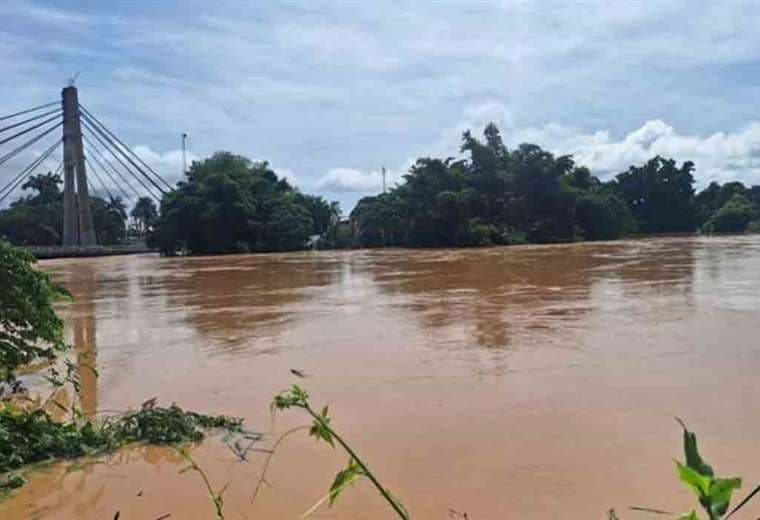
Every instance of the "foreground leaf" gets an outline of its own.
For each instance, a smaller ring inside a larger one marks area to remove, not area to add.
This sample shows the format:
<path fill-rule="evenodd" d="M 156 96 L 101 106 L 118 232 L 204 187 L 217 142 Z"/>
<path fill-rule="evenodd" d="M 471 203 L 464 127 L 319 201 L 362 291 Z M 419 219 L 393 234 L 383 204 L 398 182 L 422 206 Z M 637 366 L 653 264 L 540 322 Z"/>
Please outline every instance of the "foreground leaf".
<path fill-rule="evenodd" d="M 715 515 L 721 516 L 725 514 L 729 506 L 733 491 L 741 488 L 742 482 L 742 478 L 731 478 L 727 479 L 719 478 L 714 478 L 711 483 L 708 495 L 710 502 L 710 506 L 711 512 Z"/>
<path fill-rule="evenodd" d="M 692 468 L 675 461 L 677 468 L 679 477 L 681 481 L 694 491 L 700 500 L 707 498 L 710 489 L 711 481 L 710 477 L 702 475 Z"/>

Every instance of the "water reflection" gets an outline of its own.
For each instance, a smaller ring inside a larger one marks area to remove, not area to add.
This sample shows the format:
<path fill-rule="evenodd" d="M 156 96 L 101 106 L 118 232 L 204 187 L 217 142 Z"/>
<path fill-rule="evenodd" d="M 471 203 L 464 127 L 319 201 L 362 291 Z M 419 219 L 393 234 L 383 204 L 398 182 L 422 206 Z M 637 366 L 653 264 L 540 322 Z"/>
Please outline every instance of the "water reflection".
<path fill-rule="evenodd" d="M 317 255 L 290 255 L 230 256 L 220 262 L 220 258 L 206 258 L 184 259 L 171 267 L 181 269 L 184 275 L 168 278 L 162 287 L 170 306 L 184 310 L 184 321 L 201 335 L 207 348 L 228 354 L 239 352 L 274 352 L 271 343 L 258 341 L 275 338 L 286 328 L 292 325 L 309 301 L 318 297 L 320 289 L 336 282 L 340 272 L 340 265 L 333 258 Z"/>
<path fill-rule="evenodd" d="M 598 277 L 595 268 L 615 262 L 610 257 L 589 255 L 584 249 L 568 247 L 559 255 L 554 247 L 521 248 L 453 251 L 427 251 L 379 256 L 366 268 L 382 292 L 402 303 L 407 311 L 415 315 L 434 337 L 454 336 L 453 347 L 460 348 L 473 346 L 491 349 L 509 349 L 512 343 L 529 335 L 535 338 L 566 327 L 594 308 L 591 299 L 593 284 Z"/>
<path fill-rule="evenodd" d="M 92 417 L 98 410 L 97 347 L 97 337 L 96 322 L 98 313 L 96 312 L 97 288 L 93 266 L 85 263 L 78 271 L 76 297 L 72 307 L 73 316 L 70 321 L 73 332 L 73 342 L 76 358 L 77 375 L 81 386 L 80 395 L 82 412 L 88 417 Z"/>

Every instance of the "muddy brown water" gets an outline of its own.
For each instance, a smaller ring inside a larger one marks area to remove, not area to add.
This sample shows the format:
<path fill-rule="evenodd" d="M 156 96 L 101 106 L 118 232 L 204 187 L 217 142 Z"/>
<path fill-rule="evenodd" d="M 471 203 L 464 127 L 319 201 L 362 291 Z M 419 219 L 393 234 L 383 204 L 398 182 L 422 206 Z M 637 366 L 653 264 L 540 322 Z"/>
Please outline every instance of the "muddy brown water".
<path fill-rule="evenodd" d="M 685 237 L 582 244 L 465 250 L 389 250 L 165 259 L 153 255 L 48 261 L 41 264 L 77 298 L 61 307 L 80 365 L 95 364 L 101 377 L 82 369 L 84 411 L 124 410 L 153 397 L 191 409 L 246 417 L 248 427 L 268 433 L 263 449 L 281 432 L 307 421 L 295 410 L 269 421 L 271 396 L 295 380 L 291 368 L 309 375 L 300 381 L 317 404 L 329 403 L 334 424 L 365 458 L 384 483 L 399 496 L 416 519 L 448 519 L 465 512 L 471 520 L 518 518 L 601 518 L 614 506 L 624 519 L 644 516 L 624 509 L 633 504 L 685 511 L 693 501 L 677 482 L 672 458 L 680 456 L 680 432 L 672 417 L 678 414 L 697 431 L 706 457 L 721 474 L 745 476 L 745 492 L 760 480 L 760 236 L 707 238 Z M 30 473 L 30 482 L 0 507 L 0 518 L 59 519 L 138 519 L 212 519 L 215 514 L 198 474 L 177 472 L 184 465 L 174 449 L 136 446 L 94 461 L 53 465 Z M 216 488 L 230 482 L 225 501 L 228 519 L 298 518 L 325 493 L 346 455 L 297 434 L 279 448 L 255 503 L 250 501 L 266 453 L 254 452 L 241 464 L 217 436 L 190 451 Z M 359 519 L 392 518 L 392 513 L 366 481 L 347 490 L 331 509 L 319 509 L 314 518 Z M 746 518 L 757 518 L 759 503 Z"/>

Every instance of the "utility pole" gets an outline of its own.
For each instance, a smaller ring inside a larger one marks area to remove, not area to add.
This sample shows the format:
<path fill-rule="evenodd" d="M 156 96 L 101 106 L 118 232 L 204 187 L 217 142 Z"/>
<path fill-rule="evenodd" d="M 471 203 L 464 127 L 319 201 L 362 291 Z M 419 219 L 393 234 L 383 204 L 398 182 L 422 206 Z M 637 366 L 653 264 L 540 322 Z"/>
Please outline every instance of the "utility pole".
<path fill-rule="evenodd" d="M 385 193 L 386 193 L 386 169 L 383 165 L 382 170 L 382 192 Z"/>
<path fill-rule="evenodd" d="M 77 89 L 72 84 L 62 90 L 63 126 L 64 165 L 64 203 L 63 246 L 89 246 L 96 245 L 96 240 L 90 206 L 82 140 L 81 124 Z"/>
<path fill-rule="evenodd" d="M 182 133 L 182 177 L 184 178 L 187 172 L 186 154 L 187 148 L 187 137 L 188 137 L 187 133 Z"/>

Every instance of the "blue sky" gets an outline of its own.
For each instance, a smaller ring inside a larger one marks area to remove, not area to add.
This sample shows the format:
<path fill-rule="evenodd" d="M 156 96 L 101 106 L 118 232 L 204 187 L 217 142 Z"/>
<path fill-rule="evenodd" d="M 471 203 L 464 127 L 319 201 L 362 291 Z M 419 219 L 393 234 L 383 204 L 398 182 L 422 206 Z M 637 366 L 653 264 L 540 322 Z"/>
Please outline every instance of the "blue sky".
<path fill-rule="evenodd" d="M 268 161 L 303 190 L 339 200 L 347 211 L 359 197 L 380 190 L 380 168 L 385 165 L 395 181 L 417 157 L 456 155 L 462 130 L 479 131 L 488 120 L 497 122 L 510 146 L 529 140 L 558 153 L 570 153 L 605 178 L 657 153 L 696 162 L 698 182 L 737 180 L 760 183 L 760 2 L 475 3 L 393 2 L 268 3 L 260 2 L 4 2 L 0 4 L 0 61 L 5 66 L 0 83 L 0 115 L 58 98 L 60 89 L 77 72 L 80 101 L 172 181 L 180 176 L 180 133 L 189 133 L 191 154 L 201 158 L 221 149 Z M 0 167 L 0 181 L 10 175 L 21 163 Z"/>

